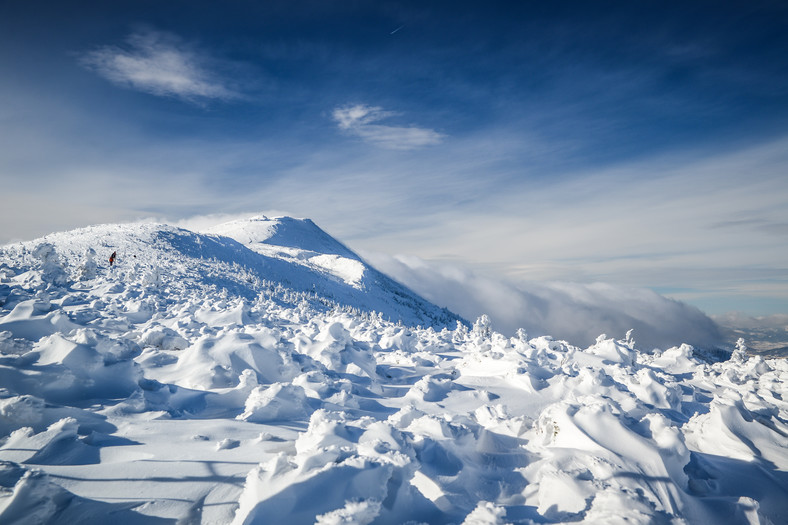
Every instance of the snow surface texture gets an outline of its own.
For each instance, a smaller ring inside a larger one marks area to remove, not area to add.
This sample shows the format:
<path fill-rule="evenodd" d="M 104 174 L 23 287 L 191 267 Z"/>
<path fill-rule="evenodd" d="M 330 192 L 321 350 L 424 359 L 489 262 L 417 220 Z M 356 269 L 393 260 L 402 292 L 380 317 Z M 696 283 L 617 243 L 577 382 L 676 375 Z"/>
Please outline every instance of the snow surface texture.
<path fill-rule="evenodd" d="M 630 335 L 622 341 L 602 336 L 585 350 L 547 337 L 529 338 L 523 330 L 510 339 L 492 330 L 485 316 L 470 327 L 373 270 L 307 220 L 257 218 L 217 228 L 213 237 L 159 225 L 100 226 L 49 236 L 42 240 L 0 248 L 0 523 L 238 523 L 467 523 L 788 523 L 788 361 L 749 357 L 742 346 L 722 363 L 687 345 L 644 353 Z M 119 252 L 115 267 L 103 262 L 113 250 Z"/>

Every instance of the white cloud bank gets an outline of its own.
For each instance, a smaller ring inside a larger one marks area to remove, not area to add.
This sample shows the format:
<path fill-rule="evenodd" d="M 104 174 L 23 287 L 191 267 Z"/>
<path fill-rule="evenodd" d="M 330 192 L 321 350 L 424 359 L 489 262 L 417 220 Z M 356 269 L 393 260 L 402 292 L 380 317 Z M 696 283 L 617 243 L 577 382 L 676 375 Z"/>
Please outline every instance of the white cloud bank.
<path fill-rule="evenodd" d="M 627 288 L 603 283 L 585 284 L 564 282 L 513 284 L 500 279 L 488 278 L 458 267 L 431 263 L 412 257 L 365 254 L 365 258 L 376 267 L 436 304 L 447 307 L 467 319 L 472 320 L 485 313 L 491 317 L 495 330 L 511 336 L 518 328 L 524 328 L 530 336 L 549 335 L 579 346 L 588 346 L 602 333 L 612 337 L 623 338 L 629 329 L 635 329 L 634 336 L 639 348 L 646 350 L 656 347 L 665 348 L 683 343 L 709 348 L 720 345 L 724 338 L 718 326 L 698 309 L 681 302 L 669 299 L 647 289 Z"/>
<path fill-rule="evenodd" d="M 442 134 L 430 129 L 411 126 L 406 127 L 385 125 L 375 123 L 398 114 L 397 113 L 384 110 L 380 107 L 358 104 L 336 108 L 333 112 L 333 119 L 337 122 L 340 129 L 357 136 L 365 141 L 386 149 L 407 150 L 440 143 L 446 137 Z"/>
<path fill-rule="evenodd" d="M 159 96 L 169 96 L 191 101 L 212 99 L 225 100 L 237 98 L 238 94 L 229 88 L 213 73 L 208 69 L 205 58 L 190 46 L 173 35 L 156 31 L 149 30 L 131 34 L 126 40 L 126 47 L 104 46 L 85 54 L 82 58 L 82 64 L 96 73 L 117 84 Z"/>

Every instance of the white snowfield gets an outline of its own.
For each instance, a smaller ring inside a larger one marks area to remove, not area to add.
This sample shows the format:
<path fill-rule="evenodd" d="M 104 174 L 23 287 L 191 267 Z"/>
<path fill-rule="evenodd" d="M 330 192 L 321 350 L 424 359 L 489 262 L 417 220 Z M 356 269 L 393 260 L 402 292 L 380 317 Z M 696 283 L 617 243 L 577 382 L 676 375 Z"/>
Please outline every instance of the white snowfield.
<path fill-rule="evenodd" d="M 602 524 L 786 524 L 788 515 L 788 361 L 749 357 L 742 347 L 722 363 L 687 345 L 642 353 L 630 334 L 622 340 L 602 336 L 586 350 L 546 337 L 529 339 L 523 330 L 511 339 L 492 331 L 484 315 L 471 327 L 372 269 L 308 220 L 256 217 L 199 234 L 162 225 L 110 225 L 87 228 L 0 248 L 0 523 L 224 524 L 575 523 Z M 114 250 L 119 256 L 111 269 L 106 261 Z"/>

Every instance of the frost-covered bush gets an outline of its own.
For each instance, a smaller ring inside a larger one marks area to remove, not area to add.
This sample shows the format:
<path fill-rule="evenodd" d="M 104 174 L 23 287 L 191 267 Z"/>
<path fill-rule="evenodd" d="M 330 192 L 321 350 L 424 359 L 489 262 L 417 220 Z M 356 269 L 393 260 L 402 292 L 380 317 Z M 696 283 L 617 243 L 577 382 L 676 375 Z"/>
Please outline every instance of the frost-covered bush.
<path fill-rule="evenodd" d="M 492 324 L 491 320 L 488 315 L 483 314 L 474 322 L 472 332 L 475 337 L 479 338 L 486 339 L 490 337 L 492 333 Z"/>
<path fill-rule="evenodd" d="M 85 281 L 96 278 L 97 274 L 97 264 L 95 260 L 96 254 L 95 250 L 89 246 L 84 252 L 84 261 L 80 268 L 79 279 Z"/>
<path fill-rule="evenodd" d="M 40 267 L 42 279 L 47 282 L 60 286 L 64 285 L 67 281 L 67 276 L 59 257 L 53 245 L 49 243 L 40 243 L 32 252 L 33 256 L 39 260 L 41 264 Z"/>

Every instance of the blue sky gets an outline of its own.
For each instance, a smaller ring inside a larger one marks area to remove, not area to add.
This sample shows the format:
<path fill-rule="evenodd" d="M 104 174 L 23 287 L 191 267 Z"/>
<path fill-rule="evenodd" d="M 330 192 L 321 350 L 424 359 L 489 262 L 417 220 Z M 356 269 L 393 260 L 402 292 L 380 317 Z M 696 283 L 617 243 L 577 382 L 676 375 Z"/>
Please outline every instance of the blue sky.
<path fill-rule="evenodd" d="M 738 310 L 760 315 L 788 310 L 788 8 L 782 2 L 223 2 L 9 2 L 0 5 L 0 224 L 0 243 L 90 224 L 153 217 L 174 221 L 208 215 L 221 217 L 267 211 L 306 217 L 361 252 L 407 255 L 436 263 L 457 264 L 516 282 L 561 280 L 649 288 L 696 305 L 710 313 Z"/>

